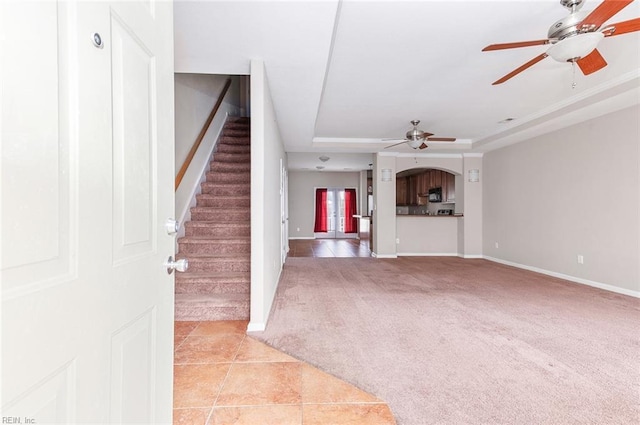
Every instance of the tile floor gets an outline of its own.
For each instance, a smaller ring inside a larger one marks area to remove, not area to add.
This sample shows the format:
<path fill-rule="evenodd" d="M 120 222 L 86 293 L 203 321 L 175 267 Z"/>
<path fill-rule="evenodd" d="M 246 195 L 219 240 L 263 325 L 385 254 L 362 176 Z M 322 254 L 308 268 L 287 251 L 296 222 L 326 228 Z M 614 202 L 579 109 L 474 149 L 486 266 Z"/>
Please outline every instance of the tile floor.
<path fill-rule="evenodd" d="M 371 253 L 369 246 L 369 239 L 363 239 L 299 239 L 289 241 L 289 257 L 370 257 Z"/>
<path fill-rule="evenodd" d="M 223 425 L 390 425 L 396 423 L 387 404 L 368 393 L 270 347 L 246 335 L 247 321 L 218 321 L 214 322 L 175 322 L 174 396 L 174 424 Z"/>

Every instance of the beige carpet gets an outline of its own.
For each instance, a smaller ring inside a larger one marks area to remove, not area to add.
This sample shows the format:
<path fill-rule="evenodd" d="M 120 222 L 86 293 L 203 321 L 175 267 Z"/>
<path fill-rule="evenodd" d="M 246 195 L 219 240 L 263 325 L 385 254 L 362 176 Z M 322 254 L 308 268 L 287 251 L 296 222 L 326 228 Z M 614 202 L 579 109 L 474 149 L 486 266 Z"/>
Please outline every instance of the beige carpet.
<path fill-rule="evenodd" d="M 288 258 L 266 330 L 252 335 L 281 350 L 350 382 L 388 402 L 399 424 L 640 424 L 640 300 L 481 260 L 466 260 L 448 257 L 406 258 L 394 259 L 344 258 Z"/>

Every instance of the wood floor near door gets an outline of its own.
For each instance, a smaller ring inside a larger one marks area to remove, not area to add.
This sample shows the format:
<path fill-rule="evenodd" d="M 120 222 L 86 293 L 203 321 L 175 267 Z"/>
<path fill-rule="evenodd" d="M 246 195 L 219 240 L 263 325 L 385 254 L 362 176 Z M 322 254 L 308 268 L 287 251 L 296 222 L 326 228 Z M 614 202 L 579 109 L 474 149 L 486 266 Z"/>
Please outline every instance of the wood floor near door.
<path fill-rule="evenodd" d="M 369 239 L 295 239 L 289 241 L 289 257 L 370 257 Z"/>
<path fill-rule="evenodd" d="M 322 425 L 332 424 L 369 425 L 396 425 L 395 420 L 387 404 L 374 396 L 252 338 L 245 335 L 247 321 L 217 321 L 213 322 L 175 322 L 174 398 L 174 424 L 213 425 Z"/>

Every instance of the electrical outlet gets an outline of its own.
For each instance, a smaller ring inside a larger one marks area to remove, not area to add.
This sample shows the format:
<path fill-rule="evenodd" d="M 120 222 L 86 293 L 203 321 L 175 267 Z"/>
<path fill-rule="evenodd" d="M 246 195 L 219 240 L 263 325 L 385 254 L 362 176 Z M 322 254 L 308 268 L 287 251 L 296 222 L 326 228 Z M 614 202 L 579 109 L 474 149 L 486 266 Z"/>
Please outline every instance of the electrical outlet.
<path fill-rule="evenodd" d="M 396 238 L 396 244 L 399 244 L 400 243 L 400 239 L 398 238 Z"/>
<path fill-rule="evenodd" d="M 577 255 L 577 263 L 580 264 L 584 264 L 584 256 L 582 255 Z"/>
<path fill-rule="evenodd" d="M 299 226 L 298 228 L 297 226 L 296 231 L 299 232 L 300 230 Z"/>
<path fill-rule="evenodd" d="M 495 248 L 498 249 L 499 247 L 499 243 L 497 242 L 495 242 Z"/>

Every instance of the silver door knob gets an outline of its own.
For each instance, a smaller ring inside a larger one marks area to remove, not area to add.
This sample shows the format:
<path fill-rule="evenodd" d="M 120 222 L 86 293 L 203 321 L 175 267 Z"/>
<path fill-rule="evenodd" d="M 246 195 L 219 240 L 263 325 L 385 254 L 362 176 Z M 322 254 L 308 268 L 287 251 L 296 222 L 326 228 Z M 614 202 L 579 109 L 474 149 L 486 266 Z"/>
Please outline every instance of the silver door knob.
<path fill-rule="evenodd" d="M 165 228 L 167 232 L 168 235 L 172 235 L 177 233 L 179 229 L 179 223 L 175 220 L 171 218 L 169 218 L 165 223 Z"/>
<path fill-rule="evenodd" d="M 188 260 L 186 259 L 174 260 L 172 256 L 169 256 L 167 260 L 165 261 L 164 265 L 167 269 L 167 273 L 170 274 L 175 270 L 179 272 L 183 272 L 187 271 L 188 267 Z"/>

